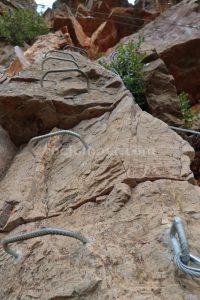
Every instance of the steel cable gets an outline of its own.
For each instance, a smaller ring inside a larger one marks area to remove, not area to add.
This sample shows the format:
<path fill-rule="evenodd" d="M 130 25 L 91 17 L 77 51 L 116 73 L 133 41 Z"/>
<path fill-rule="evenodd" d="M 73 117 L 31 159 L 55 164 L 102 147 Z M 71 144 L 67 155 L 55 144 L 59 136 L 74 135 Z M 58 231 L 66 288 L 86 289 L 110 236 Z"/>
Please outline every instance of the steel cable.
<path fill-rule="evenodd" d="M 200 135 L 200 132 L 189 129 L 182 128 L 173 126 L 167 126 L 170 128 L 175 130 L 189 133 L 193 134 Z"/>

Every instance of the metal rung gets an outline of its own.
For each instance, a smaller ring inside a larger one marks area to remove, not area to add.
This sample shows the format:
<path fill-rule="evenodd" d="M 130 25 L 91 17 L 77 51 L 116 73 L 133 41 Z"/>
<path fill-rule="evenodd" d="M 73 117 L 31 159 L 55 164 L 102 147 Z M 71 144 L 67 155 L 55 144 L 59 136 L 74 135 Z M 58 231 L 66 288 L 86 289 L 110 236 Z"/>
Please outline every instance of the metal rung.
<path fill-rule="evenodd" d="M 76 60 L 74 56 L 70 53 L 68 53 L 62 50 L 50 50 L 45 53 L 43 58 L 45 58 L 49 55 L 47 54 L 54 53 L 58 53 L 63 54 L 69 56 L 75 61 Z"/>
<path fill-rule="evenodd" d="M 183 223 L 180 217 L 175 217 L 174 222 L 173 220 L 172 226 L 170 232 L 170 236 L 172 243 L 173 249 L 175 254 L 174 261 L 178 268 L 183 272 L 191 276 L 200 278 L 200 268 L 195 268 L 188 264 L 191 262 L 196 265 L 200 266 L 200 258 L 191 254 L 189 248 L 188 242 L 185 234 L 185 230 L 183 224 Z M 176 235 L 177 234 L 179 240 L 177 240 Z"/>
<path fill-rule="evenodd" d="M 16 259 L 17 259 L 21 256 L 20 255 L 19 251 L 14 250 L 8 246 L 10 244 L 15 242 L 22 241 L 38 237 L 46 235 L 60 235 L 69 237 L 74 238 L 81 241 L 84 245 L 85 244 L 89 242 L 89 240 L 78 232 L 61 229 L 53 228 L 43 228 L 36 231 L 31 232 L 18 235 L 18 236 L 11 237 L 3 240 L 1 243 L 3 245 L 4 251 L 12 256 Z"/>
<path fill-rule="evenodd" d="M 181 258 L 184 264 L 185 263 L 187 265 L 190 259 L 189 254 L 190 254 L 189 247 L 185 233 L 184 226 L 180 217 L 175 217 L 170 231 L 170 235 L 174 251 L 176 255 L 181 255 Z M 177 240 L 176 235 L 177 233 L 179 240 L 179 241 Z"/>
<path fill-rule="evenodd" d="M 87 80 L 87 89 L 89 93 L 90 90 L 89 79 L 87 75 L 82 71 L 78 69 L 73 69 L 70 68 L 66 69 L 59 69 L 49 70 L 46 72 L 45 73 L 41 79 L 40 81 L 41 87 L 43 87 L 43 83 L 44 79 L 48 74 L 52 73 L 56 73 L 71 72 L 78 72 L 84 76 Z"/>
<path fill-rule="evenodd" d="M 72 131 L 66 130 L 62 130 L 60 131 L 54 132 L 47 134 L 35 137 L 30 140 L 27 147 L 28 147 L 29 152 L 33 155 L 34 158 L 36 158 L 36 154 L 34 152 L 32 148 L 32 144 L 36 141 L 42 140 L 47 138 L 59 135 L 61 135 L 65 134 L 77 137 L 82 143 L 86 149 L 90 148 L 88 146 L 82 137 L 78 134 Z"/>
<path fill-rule="evenodd" d="M 79 66 L 78 65 L 74 60 L 63 58 L 51 56 L 49 56 L 45 58 L 44 59 L 42 62 L 42 71 L 44 69 L 44 65 L 47 60 L 58 60 L 62 61 L 71 62 L 76 65 L 76 66 L 79 70 Z"/>
<path fill-rule="evenodd" d="M 63 49 L 63 50 L 72 49 L 79 51 L 77 52 L 81 52 L 85 55 L 88 56 L 87 51 L 81 48 L 70 45 L 66 45 Z"/>

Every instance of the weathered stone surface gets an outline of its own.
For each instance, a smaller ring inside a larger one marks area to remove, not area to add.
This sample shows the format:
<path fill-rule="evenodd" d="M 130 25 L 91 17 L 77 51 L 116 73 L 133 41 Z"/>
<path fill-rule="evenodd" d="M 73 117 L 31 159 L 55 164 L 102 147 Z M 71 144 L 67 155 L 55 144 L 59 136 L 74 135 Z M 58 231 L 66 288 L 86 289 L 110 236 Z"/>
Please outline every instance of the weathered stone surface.
<path fill-rule="evenodd" d="M 193 250 L 200 247 L 197 227 L 199 216 L 199 188 L 188 183 L 168 180 L 158 180 L 154 182 L 148 181 L 140 184 L 131 190 L 131 198 L 120 211 L 111 213 L 105 202 L 98 204 L 92 203 L 81 207 L 71 214 L 63 212 L 61 216 L 38 222 L 23 225 L 14 230 L 10 236 L 22 232 L 26 232 L 43 227 L 55 227 L 82 231 L 80 232 L 91 239 L 91 243 L 85 246 L 79 242 L 69 238 L 56 236 L 47 236 L 12 245 L 22 252 L 22 258 L 14 265 L 9 255 L 4 255 L 1 249 L 1 287 L 0 294 L 2 299 L 14 300 L 18 298 L 25 299 L 37 298 L 42 299 L 111 299 L 115 298 L 122 299 L 171 299 L 172 291 L 176 298 L 181 300 L 190 299 L 199 299 L 199 282 L 178 272 L 173 263 L 173 255 L 169 238 L 169 230 L 171 222 L 175 214 L 179 214 L 184 218 L 190 243 Z"/>
<path fill-rule="evenodd" d="M 11 141 L 6 131 L 0 126 L 0 177 L 1 177 L 7 168 L 10 163 L 16 152 L 16 149 L 14 145 Z"/>
<path fill-rule="evenodd" d="M 144 66 L 144 77 L 143 75 L 144 82 L 144 86 L 146 99 L 149 107 L 149 112 L 153 115 L 161 119 L 166 122 L 170 123 L 170 121 L 174 121 L 174 117 L 182 117 L 180 110 L 180 106 L 175 85 L 174 79 L 172 75 L 170 75 L 164 63 L 160 58 L 149 63 Z"/>
<path fill-rule="evenodd" d="M 0 68 L 1 66 L 3 67 L 7 66 L 7 68 L 11 60 L 14 55 L 14 47 L 3 41 L 0 41 Z"/>
<path fill-rule="evenodd" d="M 121 99 L 125 98 L 128 93 L 120 79 L 110 72 L 108 72 L 97 64 L 92 64 L 86 59 L 78 53 L 72 53 L 81 69 L 86 72 L 90 81 L 90 90 L 88 94 L 86 79 L 76 72 L 56 74 L 49 75 L 44 83 L 44 89 L 40 85 L 40 79 L 47 69 L 63 68 L 63 62 L 57 62 L 51 61 L 45 64 L 45 71 L 41 71 L 41 63 L 37 64 L 22 72 L 17 76 L 12 78 L 8 84 L 3 85 L 0 94 L 0 103 L 1 111 L 6 115 L 0 122 L 9 133 L 16 144 L 21 144 L 28 141 L 33 136 L 50 131 L 53 127 L 70 128 L 76 125 L 82 120 L 99 116 L 106 112 L 111 111 Z M 74 67 L 71 63 L 66 63 L 66 69 L 69 65 Z"/>
<path fill-rule="evenodd" d="M 148 24 L 137 33 L 123 40 L 124 41 L 138 39 L 139 35 L 144 37 L 145 41 L 143 47 L 144 50 L 156 49 L 160 57 L 165 63 L 170 73 L 175 79 L 177 90 L 179 93 L 183 90 L 189 93 L 190 99 L 193 104 L 199 101 L 200 97 L 199 89 L 200 83 L 199 72 L 200 74 L 200 32 L 198 28 L 199 24 L 199 18 L 200 6 L 199 1 L 192 0 L 188 1 L 184 0 L 167 10 L 154 21 Z"/>
<path fill-rule="evenodd" d="M 69 1 L 57 1 L 54 5 L 52 10 L 48 10 L 44 15 L 45 18 L 50 27 L 56 29 L 61 29 L 62 27 L 67 25 L 69 34 L 72 41 L 75 46 L 86 48 L 91 58 L 97 58 L 98 53 L 105 52 L 110 48 L 115 46 L 116 43 L 123 37 L 138 31 L 142 26 L 155 18 L 159 13 L 156 11 L 149 11 L 145 9 L 140 5 L 133 6 L 126 1 L 76 1 L 72 3 Z"/>
<path fill-rule="evenodd" d="M 41 61 L 42 57 L 43 54 L 52 49 L 59 49 L 63 48 L 66 44 L 66 40 L 65 37 L 61 31 L 58 31 L 54 33 L 48 33 L 50 34 L 40 36 L 37 40 L 24 54 L 27 60 L 31 63 L 38 62 L 36 61 Z M 21 71 L 22 71 L 24 67 L 23 67 L 18 58 L 16 58 L 11 64 L 7 70 L 7 73 L 6 71 L 8 77 L 11 77 L 17 74 Z"/>
<path fill-rule="evenodd" d="M 178 3 L 183 0 L 171 0 L 167 1 L 163 0 L 136 0 L 134 4 L 134 6 L 139 7 L 137 8 L 142 8 L 148 11 L 153 11 L 161 13 L 166 10 L 170 7 L 177 4 Z"/>
<path fill-rule="evenodd" d="M 0 185 L 2 195 L 7 195 L 7 201 L 14 201 L 18 204 L 5 229 L 9 230 L 19 224 L 45 218 L 59 214 L 64 209 L 75 209 L 88 202 L 95 201 L 99 196 L 106 195 L 111 192 L 115 185 L 121 182 L 132 187 L 143 181 L 149 180 L 153 181 L 164 178 L 178 180 L 193 180 L 193 176 L 190 170 L 190 158 L 194 156 L 192 148 L 175 133 L 167 128 L 165 124 L 146 113 L 141 111 L 135 105 L 131 96 L 120 82 L 119 78 L 96 64 L 93 64 L 87 72 L 92 82 L 90 94 L 76 94 L 72 100 L 56 96 L 53 101 L 53 94 L 62 92 L 61 87 L 56 90 L 52 87 L 45 91 L 46 99 L 42 99 L 40 94 L 45 92 L 37 86 L 33 88 L 29 82 L 23 82 L 23 76 L 28 79 L 30 75 L 36 80 L 36 73 L 27 70 L 22 73 L 19 81 L 12 80 L 5 88 L 4 92 L 0 96 L 0 102 L 8 107 L 8 99 L 5 94 L 10 98 L 10 108 L 17 107 L 11 103 L 16 101 L 18 106 L 24 105 L 15 112 L 7 112 L 6 118 L 1 121 L 10 133 L 12 138 L 18 143 L 27 142 L 30 137 L 43 133 L 56 126 L 63 128 L 71 128 L 76 125 L 73 130 L 81 134 L 89 146 L 89 151 L 85 152 L 78 140 L 66 138 L 53 138 L 38 145 L 35 149 L 39 163 L 35 162 L 31 154 L 24 148 L 15 159 L 7 174 Z M 18 85 L 18 96 L 8 92 L 17 83 Z M 80 62 L 87 63 L 87 59 L 77 54 L 77 58 L 81 57 Z M 10 183 L 10 178 L 15 178 L 14 182 Z M 151 132 L 151 137 L 149 140 L 149 132 Z M 74 77 L 72 82 L 78 79 Z M 122 203 L 127 202 L 121 199 Z"/>
<path fill-rule="evenodd" d="M 21 250 L 21 258 L 16 262 L 0 248 L 0 299 L 12 300 L 43 299 L 47 300 L 70 299 L 134 299 L 138 300 L 157 299 L 171 299 L 172 292 L 180 300 L 197 298 L 199 294 L 199 282 L 188 277 L 178 271 L 173 263 L 173 255 L 169 238 L 169 228 L 175 215 L 181 215 L 185 221 L 190 244 L 192 249 L 196 250 L 200 247 L 198 235 L 199 204 L 200 188 L 192 184 L 194 180 L 189 164 L 195 153 L 187 142 L 169 128 L 166 124 L 143 111 L 136 105 L 130 93 L 126 90 L 119 77 L 77 53 L 73 54 L 79 66 L 90 77 L 90 90 L 88 94 L 85 79 L 76 73 L 58 74 L 51 74 L 44 83 L 44 88 L 40 87 L 39 81 L 46 69 L 63 67 L 63 62 L 49 61 L 42 72 L 39 51 L 36 62 L 9 81 L 3 84 L 0 93 L 0 112 L 6 114 L 0 121 L 15 143 L 21 146 L 5 175 L 0 181 L 0 239 L 45 227 L 53 227 L 79 231 L 89 238 L 89 244 L 83 245 L 74 239 L 57 236 L 47 236 L 13 244 L 12 248 Z M 57 129 L 53 127 L 70 129 L 82 135 L 89 148 L 86 152 L 80 141 L 74 137 L 58 136 L 36 143 L 33 147 L 36 160 L 28 150 L 27 143 L 31 137 Z"/>
<path fill-rule="evenodd" d="M 3 10 L 9 9 L 24 8 L 34 10 L 36 9 L 36 2 L 33 0 L 17 0 L 19 1 L 13 0 L 2 0 L 4 1 L 0 1 L 0 12 L 5 11 Z"/>

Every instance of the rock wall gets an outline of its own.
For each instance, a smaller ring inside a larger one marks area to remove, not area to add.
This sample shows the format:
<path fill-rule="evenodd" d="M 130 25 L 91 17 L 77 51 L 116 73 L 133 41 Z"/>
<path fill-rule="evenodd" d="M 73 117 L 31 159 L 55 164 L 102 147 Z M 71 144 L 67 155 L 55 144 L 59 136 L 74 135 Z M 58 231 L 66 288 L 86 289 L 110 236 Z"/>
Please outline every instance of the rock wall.
<path fill-rule="evenodd" d="M 194 280 L 177 270 L 173 262 L 173 254 L 169 237 L 169 231 L 173 217 L 180 214 L 185 222 L 191 248 L 198 250 L 200 246 L 198 235 L 200 187 L 194 185 L 195 181 L 190 168 L 190 163 L 194 156 L 193 148 L 163 122 L 140 110 L 118 76 L 77 53 L 72 53 L 81 70 L 87 74 L 91 89 L 87 89 L 86 79 L 76 72 L 49 75 L 44 82 L 44 88 L 39 83 L 46 70 L 63 67 L 64 62 L 47 61 L 44 70 L 40 70 L 43 50 L 36 47 L 35 61 L 32 65 L 1 85 L 0 96 L 1 124 L 19 149 L 13 160 L 0 182 L 0 213 L 1 239 L 45 227 L 53 227 L 79 231 L 91 241 L 84 245 L 74 239 L 56 236 L 47 236 L 13 244 L 11 248 L 20 250 L 21 256 L 16 262 L 0 247 L 0 277 L 1 283 L 0 298 L 9 300 L 44 299 L 48 300 L 69 299 L 171 299 L 172 292 L 177 299 L 199 299 L 199 280 Z M 86 151 L 78 139 L 66 135 L 53 137 L 34 144 L 32 149 L 36 155 L 36 160 L 29 151 L 28 144 L 31 138 L 38 135 L 59 129 L 70 129 L 80 134 L 90 148 Z M 66 67 L 71 66 L 70 62 L 66 62 Z"/>
<path fill-rule="evenodd" d="M 60 31 L 39 37 L 35 44 L 25 52 L 26 59 L 31 63 L 25 69 L 17 59 L 10 65 L 4 78 L 0 80 L 0 240 L 47 227 L 78 231 L 89 240 L 86 244 L 68 237 L 50 235 L 14 243 L 10 246 L 19 253 L 19 258 L 15 260 L 5 252 L 0 242 L 0 299 L 13 300 L 43 299 L 48 300 L 82 299 L 95 300 L 110 299 L 135 300 L 167 300 L 171 299 L 190 300 L 199 299 L 200 282 L 178 270 L 175 264 L 169 233 L 173 219 L 178 215 L 183 219 L 192 253 L 199 255 L 200 243 L 199 237 L 200 189 L 190 168 L 195 156 L 194 149 L 156 116 L 168 122 L 179 115 L 177 92 L 179 78 L 188 77 L 187 73 L 198 69 L 198 59 L 195 65 L 192 57 L 188 56 L 188 63 L 182 64 L 186 45 L 198 45 L 198 32 L 188 35 L 185 25 L 177 28 L 184 34 L 180 36 L 173 26 L 164 22 L 167 18 L 180 15 L 181 22 L 197 21 L 199 4 L 191 0 L 184 4 L 184 8 L 179 4 L 163 14 L 137 34 L 128 38 L 135 40 L 141 32 L 145 35 L 144 50 L 148 52 L 144 67 L 144 79 L 145 93 L 152 115 L 141 110 L 130 93 L 125 87 L 119 76 L 77 52 L 66 51 L 56 55 L 62 57 L 70 56 L 76 62 L 47 60 L 41 68 L 43 54 L 50 49 L 62 49 L 71 38 L 77 39 L 79 43 L 90 42 L 88 32 L 81 31 L 77 19 L 72 14 L 68 19 L 68 24 Z M 61 129 L 70 130 L 81 135 L 87 145 L 87 150 L 76 137 L 63 134 L 44 139 L 39 142 L 30 143 L 31 138 L 48 133 L 52 133 Z M 49 74 L 41 81 L 46 71 L 61 68 L 71 69 L 75 71 Z M 110 28 L 106 22 L 96 30 L 104 36 Z M 75 1 L 70 3 L 85 14 L 85 8 Z M 198 50 L 188 47 L 193 54 L 198 56 Z M 124 7 L 116 7 L 112 11 L 124 11 Z M 185 72 L 177 71 L 180 65 L 184 65 Z M 194 91 L 194 79 L 190 85 Z M 157 24 L 163 31 L 161 35 Z M 77 64 L 82 73 L 77 71 Z M 175 30 L 168 33 L 169 28 Z"/>
<path fill-rule="evenodd" d="M 143 50 L 149 51 L 150 50 L 155 49 L 160 57 L 165 63 L 169 71 L 174 77 L 177 89 L 179 94 L 183 90 L 188 93 L 192 104 L 197 103 L 200 98 L 199 88 L 200 84 L 200 79 L 198 75 L 200 72 L 200 53 L 199 49 L 200 45 L 200 39 L 199 18 L 200 6 L 199 2 L 194 0 L 186 1 L 185 0 L 167 10 L 154 21 L 148 24 L 136 33 L 133 35 L 123 39 L 123 42 L 130 40 L 138 39 L 138 36 L 143 36 L 145 40 L 143 46 Z"/>
<path fill-rule="evenodd" d="M 34 10 L 36 9 L 36 4 L 35 0 L 18 0 L 20 1 L 12 0 L 1 0 L 0 3 L 0 12 L 6 9 L 10 9 L 23 8 Z"/>
<path fill-rule="evenodd" d="M 105 52 L 116 45 L 122 37 L 127 36 L 139 30 L 144 25 L 157 17 L 162 10 L 158 7 L 154 5 L 154 9 L 149 9 L 143 2 L 139 2 L 134 6 L 129 4 L 127 0 L 120 1 L 56 1 L 53 6 L 53 10 L 48 9 L 45 13 L 44 16 L 50 27 L 59 30 L 66 26 L 72 43 L 76 46 L 86 48 L 91 58 L 96 58 L 99 53 Z M 173 3 L 169 2 L 171 6 Z"/>

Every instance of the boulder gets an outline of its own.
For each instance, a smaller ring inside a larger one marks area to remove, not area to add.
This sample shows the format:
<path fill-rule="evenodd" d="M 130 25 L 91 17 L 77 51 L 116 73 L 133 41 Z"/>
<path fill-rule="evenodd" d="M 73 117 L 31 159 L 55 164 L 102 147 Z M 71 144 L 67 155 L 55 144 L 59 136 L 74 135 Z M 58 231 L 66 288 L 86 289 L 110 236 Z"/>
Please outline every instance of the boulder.
<path fill-rule="evenodd" d="M 200 73 L 200 53 L 199 49 L 200 45 L 199 22 L 199 17 L 200 5 L 198 1 L 192 0 L 188 1 L 184 0 L 167 10 L 154 21 L 148 24 L 136 33 L 122 40 L 124 42 L 132 40 L 137 40 L 139 36 L 143 36 L 145 40 L 143 47 L 144 50 L 148 51 L 155 48 L 160 57 L 165 63 L 169 71 L 169 73 L 173 75 L 178 93 L 184 90 L 187 94 L 188 92 L 191 103 L 194 104 L 198 102 L 200 98 L 199 88 L 200 84 L 200 79 L 198 74 Z"/>
<path fill-rule="evenodd" d="M 144 83 L 144 91 L 146 99 L 148 104 L 149 112 L 153 115 L 168 123 L 175 121 L 175 118 L 179 117 L 181 120 L 182 115 L 180 109 L 180 104 L 178 98 L 174 80 L 173 76 L 169 74 L 168 70 L 166 66 L 162 60 L 158 58 L 155 60 L 145 64 L 144 67 L 144 73 L 143 77 Z M 181 122 L 176 119 L 176 122 Z"/>

